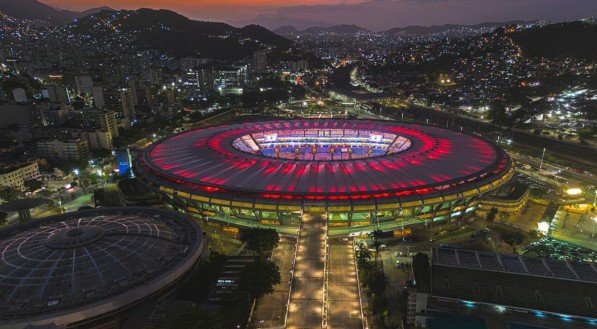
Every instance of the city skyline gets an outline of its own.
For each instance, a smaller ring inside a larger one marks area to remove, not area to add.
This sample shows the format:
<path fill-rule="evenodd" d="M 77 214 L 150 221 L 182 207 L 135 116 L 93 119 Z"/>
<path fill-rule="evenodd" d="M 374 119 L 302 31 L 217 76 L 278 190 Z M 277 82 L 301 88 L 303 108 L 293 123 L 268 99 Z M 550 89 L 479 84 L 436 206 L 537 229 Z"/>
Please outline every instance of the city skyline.
<path fill-rule="evenodd" d="M 63 9 L 79 11 L 104 6 L 109 6 L 115 9 L 137 9 L 143 7 L 173 10 L 194 19 L 210 21 L 221 21 L 237 26 L 252 24 L 258 24 L 270 29 L 285 25 L 292 25 L 300 29 L 315 26 L 326 26 L 338 24 L 355 24 L 373 31 L 379 31 L 397 27 L 413 25 L 474 24 L 493 21 L 532 20 L 544 19 L 557 22 L 591 17 L 597 15 L 597 3 L 589 0 L 578 0 L 571 4 L 566 0 L 482 1 L 455 0 L 420 1 L 410 0 L 378 0 L 360 1 L 350 0 L 346 1 L 328 0 L 293 0 L 282 2 L 271 0 L 261 0 L 248 2 L 233 0 L 218 2 L 212 0 L 192 1 L 187 0 L 167 1 L 160 0 L 142 1 L 86 0 L 82 1 L 62 0 L 41 0 L 46 4 Z"/>

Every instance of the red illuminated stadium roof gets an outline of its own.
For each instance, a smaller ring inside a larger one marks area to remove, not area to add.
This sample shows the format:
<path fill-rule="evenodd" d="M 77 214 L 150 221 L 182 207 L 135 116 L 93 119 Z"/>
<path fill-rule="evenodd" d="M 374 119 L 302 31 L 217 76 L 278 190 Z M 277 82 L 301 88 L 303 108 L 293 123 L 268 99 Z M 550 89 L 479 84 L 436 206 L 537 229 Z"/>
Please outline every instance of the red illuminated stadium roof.
<path fill-rule="evenodd" d="M 188 131 L 165 139 L 153 144 L 137 159 L 136 170 L 140 175 L 155 182 L 192 193 L 213 196 L 221 193 L 261 199 L 316 200 L 350 200 L 391 198 L 432 197 L 467 189 L 489 183 L 500 178 L 511 168 L 510 158 L 501 150 L 489 142 L 476 136 L 432 126 L 384 121 L 331 119 L 327 120 L 299 119 L 232 124 Z M 276 131 L 281 133 L 303 130 L 310 134 L 328 130 L 333 135 L 345 130 L 347 134 L 362 131 L 404 137 L 412 143 L 409 147 L 396 153 L 361 159 L 314 161 L 274 158 L 239 150 L 233 143 L 241 137 Z"/>

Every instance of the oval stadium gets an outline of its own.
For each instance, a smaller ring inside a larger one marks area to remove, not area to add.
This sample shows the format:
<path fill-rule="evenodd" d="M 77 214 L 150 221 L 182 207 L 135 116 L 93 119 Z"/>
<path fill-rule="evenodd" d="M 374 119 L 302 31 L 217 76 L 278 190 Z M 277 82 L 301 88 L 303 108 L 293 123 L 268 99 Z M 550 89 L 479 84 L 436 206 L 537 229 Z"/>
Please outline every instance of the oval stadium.
<path fill-rule="evenodd" d="M 237 123 L 187 131 L 164 139 L 153 144 L 137 157 L 134 166 L 135 173 L 145 184 L 160 192 L 173 207 L 214 223 L 219 223 L 221 228 L 262 226 L 276 228 L 280 233 L 295 234 L 304 213 L 326 214 L 330 235 L 357 235 L 376 229 L 391 231 L 414 225 L 422 225 L 463 217 L 475 211 L 482 196 L 506 182 L 514 174 L 511 158 L 496 145 L 477 136 L 433 126 L 389 121 L 339 119 L 296 119 Z"/>
<path fill-rule="evenodd" d="M 201 231 L 197 224 L 174 212 L 148 208 L 104 208 L 106 209 L 87 210 L 49 217 L 9 227 L 0 231 L 0 328 L 57 327 L 92 327 L 114 323 L 124 313 L 145 300 L 157 297 L 167 292 L 188 273 L 194 269 L 202 254 L 205 242 Z"/>

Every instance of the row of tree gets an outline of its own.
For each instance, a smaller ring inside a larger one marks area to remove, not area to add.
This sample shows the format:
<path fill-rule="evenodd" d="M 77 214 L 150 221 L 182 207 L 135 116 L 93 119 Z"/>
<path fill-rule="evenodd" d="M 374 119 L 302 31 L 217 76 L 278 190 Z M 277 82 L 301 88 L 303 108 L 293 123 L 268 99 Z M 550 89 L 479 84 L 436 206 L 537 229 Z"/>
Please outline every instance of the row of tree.
<path fill-rule="evenodd" d="M 388 320 L 388 301 L 386 297 L 386 289 L 388 285 L 388 279 L 383 270 L 383 266 L 378 263 L 380 248 L 382 244 L 381 240 L 383 233 L 381 230 L 375 230 L 369 235 L 372 239 L 371 246 L 371 250 L 362 240 L 357 244 L 356 257 L 359 270 L 359 278 L 365 288 L 367 288 L 371 301 L 371 312 L 373 315 L 373 328 L 380 329 L 392 329 L 397 327 L 396 324 Z M 370 260 L 373 256 L 373 262 Z"/>
<path fill-rule="evenodd" d="M 246 249 L 251 250 L 256 260 L 244 268 L 240 276 L 237 289 L 231 292 L 221 303 L 219 308 L 208 308 L 201 306 L 190 307 L 183 312 L 171 323 L 166 326 L 170 328 L 211 329 L 238 328 L 245 327 L 254 300 L 274 292 L 274 287 L 280 283 L 281 279 L 279 267 L 268 258 L 278 245 L 280 236 L 274 229 L 250 228 L 241 233 L 240 239 L 245 245 Z M 207 268 L 214 272 L 219 273 L 228 259 L 225 255 L 213 254 L 210 260 L 210 264 L 204 264 L 203 269 Z"/>

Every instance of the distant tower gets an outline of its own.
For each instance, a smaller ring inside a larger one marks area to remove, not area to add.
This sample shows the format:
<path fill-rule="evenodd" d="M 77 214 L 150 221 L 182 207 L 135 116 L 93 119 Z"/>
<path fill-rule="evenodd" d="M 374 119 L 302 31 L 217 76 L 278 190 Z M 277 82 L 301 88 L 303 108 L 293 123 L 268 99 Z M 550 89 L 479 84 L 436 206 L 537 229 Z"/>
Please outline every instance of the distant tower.
<path fill-rule="evenodd" d="M 267 60 L 267 51 L 263 50 L 258 50 L 260 51 L 255 51 L 253 54 L 253 70 L 257 72 L 261 72 L 266 70 L 268 65 Z"/>

